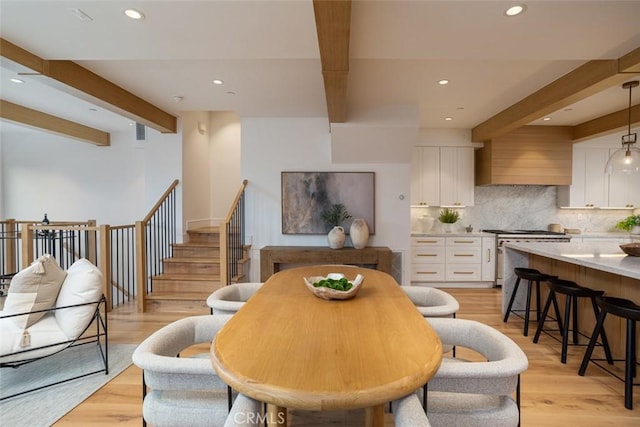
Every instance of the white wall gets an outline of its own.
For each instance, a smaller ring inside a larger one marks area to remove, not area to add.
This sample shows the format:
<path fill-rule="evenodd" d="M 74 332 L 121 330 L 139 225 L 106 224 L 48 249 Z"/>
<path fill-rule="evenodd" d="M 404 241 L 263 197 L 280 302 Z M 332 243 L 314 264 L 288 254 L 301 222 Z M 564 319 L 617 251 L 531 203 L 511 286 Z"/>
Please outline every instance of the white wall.
<path fill-rule="evenodd" d="M 295 245 L 328 246 L 326 235 L 283 235 L 281 223 L 281 171 L 326 171 L 375 172 L 375 226 L 376 234 L 370 238 L 369 246 L 389 246 L 393 251 L 404 251 L 403 279 L 409 279 L 408 251 L 410 242 L 410 206 L 409 202 L 410 168 L 408 163 L 331 164 L 331 138 L 326 118 L 312 118 L 300 119 L 248 118 L 242 120 L 242 177 L 248 179 L 247 198 L 247 237 L 252 240 L 251 281 L 259 281 L 259 249 L 268 245 Z"/>
<path fill-rule="evenodd" d="M 181 178 L 181 134 L 163 134 L 147 129 L 147 142 L 136 142 L 133 127 L 130 133 L 111 134 L 111 147 L 101 147 L 60 136 L 16 126 L 5 126 L 2 133 L 1 160 L 3 219 L 40 220 L 46 211 L 51 221 L 61 220 L 78 221 L 94 219 L 100 224 L 122 225 L 132 223 L 143 218 L 175 178 Z M 179 186 L 177 205 L 181 205 L 181 191 Z"/>
<path fill-rule="evenodd" d="M 241 128 L 240 117 L 232 112 L 212 112 L 210 119 L 210 187 L 212 192 L 211 199 L 211 214 L 212 218 L 221 220 L 225 218 L 241 184 L 243 178 L 240 173 L 241 167 Z"/>

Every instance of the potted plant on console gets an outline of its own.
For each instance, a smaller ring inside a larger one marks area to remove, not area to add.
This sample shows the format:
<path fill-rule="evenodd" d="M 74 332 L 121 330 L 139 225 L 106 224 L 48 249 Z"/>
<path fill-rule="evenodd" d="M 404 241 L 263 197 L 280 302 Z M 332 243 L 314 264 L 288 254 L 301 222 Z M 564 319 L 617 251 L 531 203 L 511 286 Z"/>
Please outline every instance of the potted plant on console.
<path fill-rule="evenodd" d="M 632 234 L 640 234 L 640 214 L 636 214 L 638 215 L 633 215 L 629 216 L 616 224 L 616 228 L 624 230 L 629 232 Z"/>
<path fill-rule="evenodd" d="M 451 233 L 453 230 L 453 225 L 458 221 L 460 217 L 459 212 L 453 209 L 449 208 L 445 208 L 441 210 L 439 217 L 439 221 L 443 224 L 444 230 L 447 233 Z"/>
<path fill-rule="evenodd" d="M 352 217 L 344 205 L 340 203 L 336 203 L 321 213 L 321 217 L 324 222 L 332 228 L 328 234 L 328 240 L 330 248 L 335 249 L 340 249 L 344 246 L 345 238 L 345 233 L 344 229 L 341 225 L 343 221 Z"/>

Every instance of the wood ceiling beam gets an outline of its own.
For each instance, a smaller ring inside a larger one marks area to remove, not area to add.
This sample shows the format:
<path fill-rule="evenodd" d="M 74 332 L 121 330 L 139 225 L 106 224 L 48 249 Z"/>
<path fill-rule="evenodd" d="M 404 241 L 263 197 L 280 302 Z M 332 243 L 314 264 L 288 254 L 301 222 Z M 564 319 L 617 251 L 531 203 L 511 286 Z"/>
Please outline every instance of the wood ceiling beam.
<path fill-rule="evenodd" d="M 106 132 L 64 119 L 51 115 L 0 99 L 0 119 L 5 120 L 40 129 L 52 133 L 68 137 L 99 146 L 110 146 L 110 134 Z"/>
<path fill-rule="evenodd" d="M 590 61 L 563 76 L 492 117 L 472 129 L 472 142 L 483 142 L 511 131 L 549 114 L 582 100 L 612 86 L 621 84 L 629 78 L 629 74 L 640 67 L 640 47 L 615 60 L 596 60 Z"/>
<path fill-rule="evenodd" d="M 349 53 L 351 10 L 351 0 L 337 0 L 333 1 L 315 0 L 313 2 L 324 84 L 328 115 L 330 123 L 344 123 L 347 119 L 347 81 L 349 69 Z"/>
<path fill-rule="evenodd" d="M 573 143 L 578 142 L 609 133 L 616 130 L 622 129 L 627 127 L 629 122 L 629 111 L 627 108 L 617 111 L 577 125 L 572 128 Z M 640 105 L 636 105 L 631 107 L 631 126 L 640 122 Z"/>
<path fill-rule="evenodd" d="M 60 60 L 45 60 L 5 40 L 0 38 L 0 55 L 50 79 L 46 82 L 65 92 L 101 106 L 106 109 L 164 133 L 177 133 L 177 118 L 148 102 L 72 61 Z"/>

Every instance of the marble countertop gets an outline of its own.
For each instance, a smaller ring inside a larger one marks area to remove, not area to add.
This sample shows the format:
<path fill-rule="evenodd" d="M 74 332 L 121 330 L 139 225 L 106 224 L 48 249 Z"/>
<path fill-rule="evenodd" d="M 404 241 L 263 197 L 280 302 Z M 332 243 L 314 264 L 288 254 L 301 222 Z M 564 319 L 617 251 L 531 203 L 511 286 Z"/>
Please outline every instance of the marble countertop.
<path fill-rule="evenodd" d="M 471 233 L 463 232 L 454 232 L 450 233 L 438 232 L 426 232 L 412 231 L 411 234 L 412 237 L 495 237 L 496 235 L 492 233 L 478 232 L 469 232 Z"/>
<path fill-rule="evenodd" d="M 598 242 L 578 243 L 574 242 L 552 243 L 547 242 L 543 243 L 509 242 L 511 243 L 503 243 L 505 247 L 524 252 L 551 258 L 586 267 L 636 279 L 640 279 L 640 257 L 635 257 L 627 255 L 620 249 L 618 244 L 613 242 Z"/>

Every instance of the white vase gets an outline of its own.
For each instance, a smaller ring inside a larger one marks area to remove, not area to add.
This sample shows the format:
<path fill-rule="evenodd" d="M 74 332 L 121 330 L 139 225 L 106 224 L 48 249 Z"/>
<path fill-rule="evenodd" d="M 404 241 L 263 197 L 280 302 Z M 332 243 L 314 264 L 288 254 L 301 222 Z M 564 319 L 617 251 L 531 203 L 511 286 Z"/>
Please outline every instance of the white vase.
<path fill-rule="evenodd" d="M 328 241 L 330 249 L 338 249 L 343 248 L 345 240 L 345 234 L 343 226 L 334 226 L 334 228 L 328 232 Z"/>
<path fill-rule="evenodd" d="M 442 223 L 442 227 L 443 227 L 445 233 L 452 233 L 454 229 L 454 223 Z"/>
<path fill-rule="evenodd" d="M 640 235 L 640 225 L 636 225 L 631 228 L 630 233 L 636 235 Z"/>
<path fill-rule="evenodd" d="M 369 235 L 369 230 L 367 222 L 363 219 L 354 219 L 350 227 L 350 234 L 353 246 L 356 249 L 361 249 L 366 247 L 368 243 Z"/>

